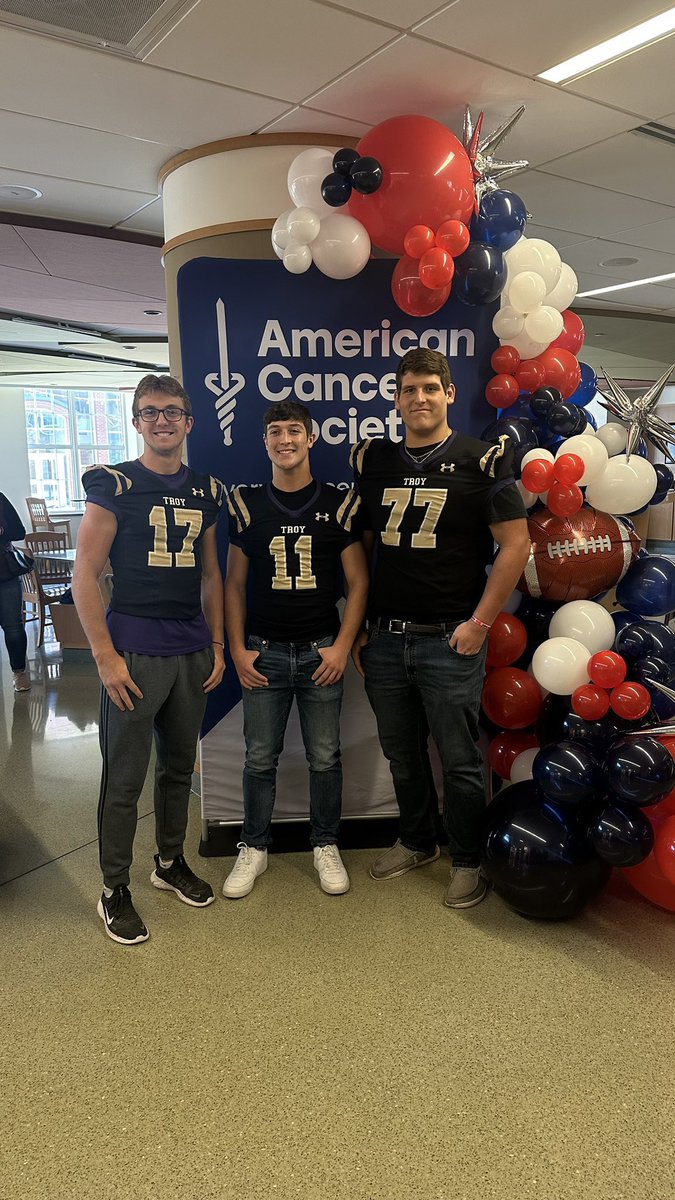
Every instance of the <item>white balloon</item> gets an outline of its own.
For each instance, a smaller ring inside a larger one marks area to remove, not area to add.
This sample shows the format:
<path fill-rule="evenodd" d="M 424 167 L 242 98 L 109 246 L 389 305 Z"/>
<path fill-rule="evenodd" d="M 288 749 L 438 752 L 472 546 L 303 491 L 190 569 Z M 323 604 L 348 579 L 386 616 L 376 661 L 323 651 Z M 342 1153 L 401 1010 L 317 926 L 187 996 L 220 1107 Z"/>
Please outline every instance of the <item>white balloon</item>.
<path fill-rule="evenodd" d="M 524 332 L 535 341 L 547 342 L 549 346 L 562 332 L 564 325 L 563 317 L 558 310 L 544 304 L 540 304 L 526 315 Z"/>
<path fill-rule="evenodd" d="M 544 459 L 550 462 L 554 462 L 554 456 L 552 452 L 545 448 L 541 447 L 536 447 L 524 454 L 521 460 L 520 467 L 521 473 L 522 475 L 522 470 L 527 463 L 536 459 Z"/>
<path fill-rule="evenodd" d="M 541 276 L 545 283 L 545 292 L 551 292 L 557 284 L 560 278 L 563 264 L 558 251 L 549 243 L 540 239 L 528 239 L 522 236 L 517 243 L 503 254 L 508 267 L 507 288 L 510 288 L 511 280 L 520 272 L 532 271 Z"/>
<path fill-rule="evenodd" d="M 524 326 L 524 318 L 522 314 L 518 312 L 510 306 L 504 306 L 495 314 L 492 324 L 493 331 L 498 338 L 504 343 L 511 344 L 511 338 L 521 333 Z"/>
<path fill-rule="evenodd" d="M 515 759 L 512 764 L 509 782 L 512 784 L 528 780 L 533 778 L 532 769 L 534 760 L 540 749 L 538 746 L 521 752 Z"/>
<path fill-rule="evenodd" d="M 657 476 L 651 462 L 633 453 L 628 461 L 626 455 L 617 455 L 609 459 L 604 471 L 588 487 L 586 493 L 587 504 L 613 514 L 628 514 L 646 505 L 656 492 Z"/>
<path fill-rule="evenodd" d="M 536 341 L 531 338 L 524 331 L 513 338 L 509 339 L 509 344 L 513 346 L 520 354 L 522 360 L 534 358 L 543 352 L 547 347 L 547 343 Z"/>
<path fill-rule="evenodd" d="M 628 434 L 624 426 L 614 422 L 609 422 L 598 428 L 596 436 L 606 448 L 610 457 L 621 453 L 625 450 Z"/>
<path fill-rule="evenodd" d="M 288 218 L 294 210 L 289 208 L 277 218 L 272 229 L 271 236 L 272 246 L 278 258 L 283 258 L 283 252 L 291 239 L 288 234 L 287 225 Z"/>
<path fill-rule="evenodd" d="M 283 263 L 285 268 L 292 274 L 301 274 L 307 271 L 312 264 L 312 253 L 309 246 L 298 243 L 291 242 L 286 248 L 283 253 Z"/>
<path fill-rule="evenodd" d="M 613 647 L 616 636 L 616 627 L 611 615 L 602 605 L 590 600 L 577 600 L 563 604 L 554 614 L 549 625 L 550 638 L 561 637 L 574 639 L 582 644 L 593 654 Z"/>
<path fill-rule="evenodd" d="M 546 288 L 543 278 L 533 271 L 523 271 L 516 275 L 508 285 L 508 299 L 510 306 L 518 312 L 527 313 L 541 304 L 546 294 Z"/>
<path fill-rule="evenodd" d="M 315 146 L 302 152 L 292 161 L 287 178 L 289 194 L 297 207 L 308 207 L 321 217 L 333 213 L 334 209 L 325 203 L 321 194 L 321 185 L 325 176 L 333 172 L 333 153 Z"/>
<path fill-rule="evenodd" d="M 304 207 L 291 210 L 288 217 L 286 227 L 291 242 L 307 245 L 311 244 L 317 237 L 320 229 L 320 216 L 310 208 Z"/>
<path fill-rule="evenodd" d="M 589 650 L 578 640 L 566 637 L 553 637 L 542 643 L 535 651 L 532 661 L 532 670 L 535 678 L 540 686 L 557 695 L 570 695 L 576 688 L 590 681 L 587 666 L 591 656 Z"/>
<path fill-rule="evenodd" d="M 327 276 L 334 279 L 343 279 L 352 278 L 364 268 L 370 257 L 371 245 L 369 236 L 364 226 L 354 217 L 332 211 L 331 215 L 322 219 L 319 234 L 312 246 L 312 254 L 315 265 Z"/>
<path fill-rule="evenodd" d="M 552 289 L 547 293 L 544 303 L 562 312 L 568 308 L 576 296 L 578 289 L 578 282 L 576 274 L 568 264 L 562 263 L 559 280 Z"/>
<path fill-rule="evenodd" d="M 521 480 L 519 478 L 516 482 L 516 486 L 526 509 L 532 508 L 537 500 L 539 500 L 539 495 L 530 491 L 524 487 Z"/>
<path fill-rule="evenodd" d="M 586 486 L 601 475 L 607 465 L 608 459 L 607 450 L 603 443 L 594 436 L 585 433 L 567 438 L 561 445 L 557 451 L 556 458 L 566 454 L 575 454 L 583 460 L 585 467 L 584 473 L 578 482 L 578 486 Z"/>
<path fill-rule="evenodd" d="M 537 251 L 541 257 L 543 269 L 535 268 L 542 276 L 546 285 L 547 293 L 553 290 L 560 280 L 562 269 L 562 260 L 558 251 L 552 244 L 542 239 L 529 239 L 529 252 Z"/>

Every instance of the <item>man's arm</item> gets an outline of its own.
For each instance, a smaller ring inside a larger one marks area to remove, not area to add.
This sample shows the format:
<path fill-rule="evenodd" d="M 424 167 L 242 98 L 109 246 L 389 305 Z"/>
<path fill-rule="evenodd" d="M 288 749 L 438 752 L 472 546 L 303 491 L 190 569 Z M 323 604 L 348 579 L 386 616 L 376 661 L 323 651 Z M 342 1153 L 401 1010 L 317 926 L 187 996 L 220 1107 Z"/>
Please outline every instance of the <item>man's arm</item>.
<path fill-rule="evenodd" d="M 95 503 L 88 503 L 80 526 L 72 586 L 73 596 L 81 623 L 91 647 L 101 681 L 113 703 L 121 710 L 134 710 L 131 693 L 142 700 L 143 694 L 130 676 L 124 657 L 117 652 L 110 637 L 98 581 L 108 558 L 117 530 L 117 519 L 112 512 Z"/>
<path fill-rule="evenodd" d="M 482 595 L 473 614 L 486 625 L 491 625 L 515 587 L 528 559 L 531 543 L 527 520 L 523 518 L 491 524 L 490 528 L 494 539 L 499 548 Z M 470 620 L 459 625 L 453 633 L 450 643 L 459 653 L 471 655 L 479 652 L 489 631 Z"/>
<path fill-rule="evenodd" d="M 218 558 L 216 527 L 215 523 L 207 529 L 203 537 L 201 546 L 202 556 L 201 605 L 212 637 L 215 659 L 213 671 L 203 684 L 203 691 L 209 692 L 219 685 L 225 670 L 224 645 L 223 584 Z"/>
<path fill-rule="evenodd" d="M 341 559 L 347 590 L 347 597 L 340 630 L 332 646 L 320 649 L 322 663 L 311 678 L 321 687 L 337 682 L 344 673 L 353 643 L 363 624 L 367 604 L 369 577 L 367 562 L 362 542 L 355 542 L 344 549 L 341 555 Z"/>
<path fill-rule="evenodd" d="M 242 687 L 250 689 L 269 685 L 267 678 L 256 670 L 254 664 L 258 656 L 258 651 L 247 651 L 245 643 L 245 630 L 247 606 L 246 593 L 249 565 L 249 559 L 239 547 L 230 543 L 228 557 L 225 591 L 225 620 L 230 652 Z"/>
<path fill-rule="evenodd" d="M 365 674 L 361 659 L 361 652 L 368 640 L 368 634 L 365 628 L 364 621 L 357 632 L 351 650 L 352 660 L 359 674 L 364 678 Z M 363 532 L 363 545 L 369 571 L 372 573 L 372 562 L 375 544 L 375 531 L 367 530 Z"/>

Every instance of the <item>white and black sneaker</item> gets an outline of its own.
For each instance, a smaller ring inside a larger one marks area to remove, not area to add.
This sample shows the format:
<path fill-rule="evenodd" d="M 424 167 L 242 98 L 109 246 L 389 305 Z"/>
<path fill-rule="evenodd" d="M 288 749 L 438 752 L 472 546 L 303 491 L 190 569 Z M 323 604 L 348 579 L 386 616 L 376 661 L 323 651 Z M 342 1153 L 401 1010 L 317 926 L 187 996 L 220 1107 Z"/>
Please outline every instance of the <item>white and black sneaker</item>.
<path fill-rule="evenodd" d="M 155 862 L 155 869 L 151 874 L 150 879 L 154 886 L 163 890 L 170 890 L 176 893 L 183 902 L 194 907 L 205 907 L 211 904 L 215 898 L 213 890 L 207 882 L 199 878 L 190 868 L 182 855 L 176 856 L 169 867 L 162 867 L 159 854 L 154 856 Z"/>
<path fill-rule="evenodd" d="M 121 944 L 131 945 L 146 941 L 149 937 L 149 932 L 133 906 L 129 888 L 125 885 L 119 885 L 114 888 L 111 896 L 107 897 L 104 892 L 99 900 L 97 908 L 98 914 L 104 922 L 106 932 L 111 939 Z"/>

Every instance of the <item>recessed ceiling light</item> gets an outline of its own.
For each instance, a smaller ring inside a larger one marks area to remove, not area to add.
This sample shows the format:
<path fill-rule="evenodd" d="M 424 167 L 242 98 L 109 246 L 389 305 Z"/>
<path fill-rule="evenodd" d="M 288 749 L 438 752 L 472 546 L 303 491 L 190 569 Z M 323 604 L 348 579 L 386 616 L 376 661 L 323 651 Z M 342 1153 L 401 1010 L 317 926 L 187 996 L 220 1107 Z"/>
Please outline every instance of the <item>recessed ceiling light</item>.
<path fill-rule="evenodd" d="M 609 286 L 580 293 L 577 293 L 577 299 L 598 295 L 625 289 L 638 287 L 653 283 L 657 283 L 672 279 L 675 279 L 675 272 L 642 279 Z"/>
<path fill-rule="evenodd" d="M 161 310 L 156 310 L 151 309 L 149 310 L 143 310 L 145 316 L 157 316 L 161 315 Z"/>
<path fill-rule="evenodd" d="M 9 200 L 13 200 L 30 201 L 42 198 L 43 194 L 40 190 L 32 187 L 20 185 L 6 184 L 0 184 L 0 199 Z"/>
<path fill-rule="evenodd" d="M 636 264 L 639 260 L 635 257 L 614 257 L 599 262 L 599 266 L 628 266 Z"/>
<path fill-rule="evenodd" d="M 561 83 L 580 76 L 599 66 L 621 57 L 634 50 L 656 41 L 675 31 L 675 7 L 670 9 L 616 36 L 604 41 L 569 59 L 539 74 L 537 78 L 556 83 Z"/>

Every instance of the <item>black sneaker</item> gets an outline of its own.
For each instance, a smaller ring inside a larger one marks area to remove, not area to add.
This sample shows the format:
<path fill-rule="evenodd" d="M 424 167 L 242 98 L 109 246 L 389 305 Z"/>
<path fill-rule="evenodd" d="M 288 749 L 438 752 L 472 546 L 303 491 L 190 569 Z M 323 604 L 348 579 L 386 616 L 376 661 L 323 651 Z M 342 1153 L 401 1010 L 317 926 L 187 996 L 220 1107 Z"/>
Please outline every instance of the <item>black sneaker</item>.
<path fill-rule="evenodd" d="M 112 897 L 107 897 L 103 892 L 97 906 L 98 914 L 104 922 L 106 932 L 110 938 L 121 944 L 134 944 L 146 941 L 149 937 L 149 932 L 134 908 L 129 889 L 126 885 L 118 885 L 113 890 Z"/>
<path fill-rule="evenodd" d="M 182 855 L 176 857 L 169 868 L 162 868 L 159 855 L 155 855 L 155 869 L 152 873 L 150 878 L 153 885 L 160 889 L 174 891 L 182 901 L 192 906 L 204 907 L 213 902 L 215 898 L 213 890 L 207 882 L 197 877 L 187 864 Z"/>

